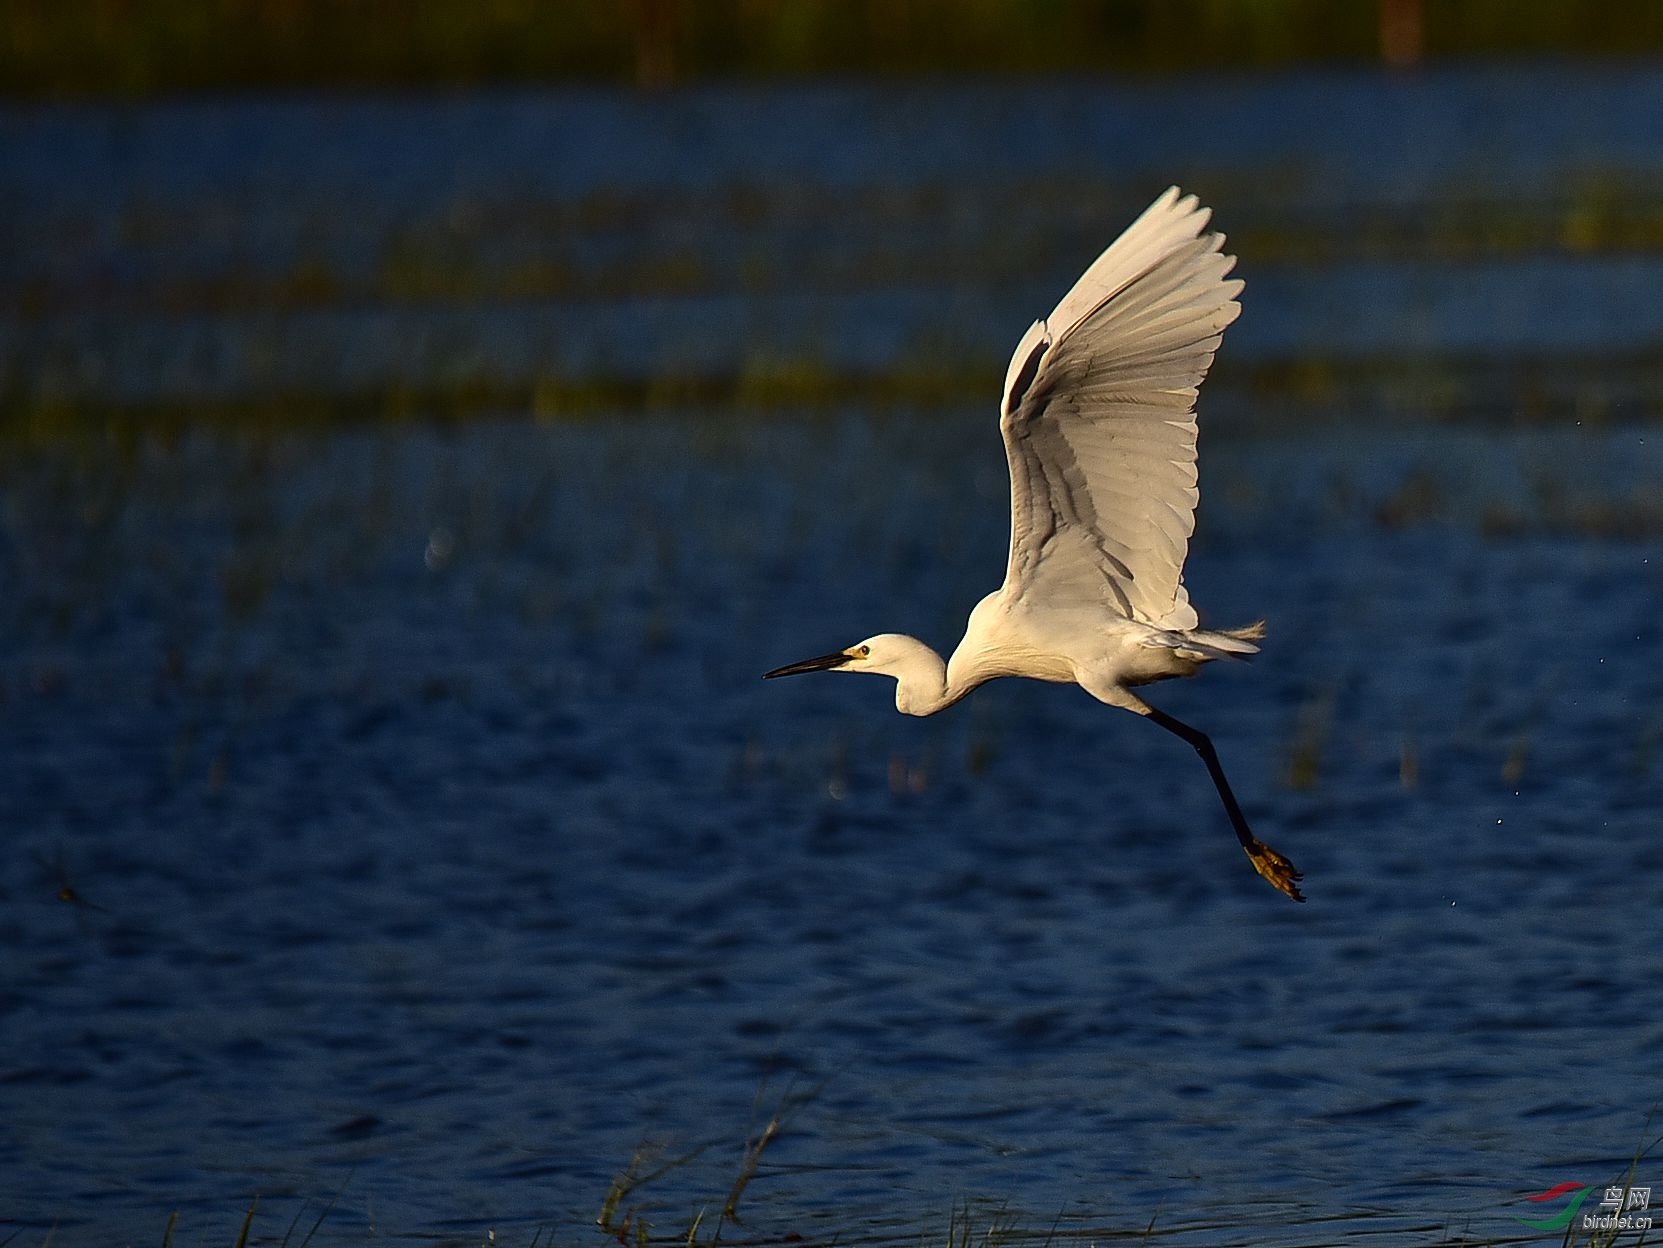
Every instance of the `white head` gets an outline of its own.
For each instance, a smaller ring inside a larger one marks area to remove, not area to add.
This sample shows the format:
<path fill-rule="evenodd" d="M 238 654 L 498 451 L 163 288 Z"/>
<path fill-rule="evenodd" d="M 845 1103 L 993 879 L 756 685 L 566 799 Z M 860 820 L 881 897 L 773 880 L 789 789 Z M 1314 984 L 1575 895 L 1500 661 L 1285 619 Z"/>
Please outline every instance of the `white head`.
<path fill-rule="evenodd" d="M 818 671 L 858 672 L 891 676 L 897 680 L 896 707 L 904 713 L 926 716 L 945 705 L 946 667 L 940 656 L 923 642 L 905 634 L 879 634 L 840 651 L 791 664 L 765 673 L 765 679 Z"/>

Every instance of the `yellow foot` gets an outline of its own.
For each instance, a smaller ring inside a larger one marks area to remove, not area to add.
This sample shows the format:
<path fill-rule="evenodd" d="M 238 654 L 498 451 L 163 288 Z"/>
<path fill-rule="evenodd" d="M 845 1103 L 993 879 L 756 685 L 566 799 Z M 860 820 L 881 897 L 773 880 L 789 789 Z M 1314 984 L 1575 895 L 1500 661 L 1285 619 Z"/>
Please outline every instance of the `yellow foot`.
<path fill-rule="evenodd" d="M 1298 888 L 1298 882 L 1303 876 L 1287 858 L 1256 838 L 1244 847 L 1256 871 L 1277 889 L 1296 901 L 1302 902 L 1306 900 Z"/>

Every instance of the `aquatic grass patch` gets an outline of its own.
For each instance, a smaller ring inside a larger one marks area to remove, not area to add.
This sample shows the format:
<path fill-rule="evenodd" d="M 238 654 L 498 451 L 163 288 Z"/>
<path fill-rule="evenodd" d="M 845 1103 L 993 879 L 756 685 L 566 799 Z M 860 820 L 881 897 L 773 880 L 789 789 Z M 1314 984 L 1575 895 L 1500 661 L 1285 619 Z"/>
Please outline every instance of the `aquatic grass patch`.
<path fill-rule="evenodd" d="M 179 439 L 192 429 L 281 433 L 352 427 L 443 427 L 509 416 L 550 424 L 671 415 L 793 416 L 859 409 L 878 414 L 918 411 L 955 413 L 986 405 L 998 388 L 997 354 L 898 353 L 888 364 L 852 365 L 830 351 L 782 351 L 760 346 L 708 366 L 569 373 L 545 369 L 526 374 L 389 377 L 384 384 L 234 389 L 218 394 L 118 397 L 96 393 L 46 392 L 26 387 L 0 391 L 0 444 L 47 445 L 105 437 Z M 1241 432 L 1335 427 L 1365 418 L 1382 423 L 1502 429 L 1663 423 L 1663 372 L 1653 356 L 1538 355 L 1527 363 L 1501 356 L 1343 355 L 1306 354 L 1297 359 L 1220 363 L 1208 385 L 1213 411 L 1230 417 L 1209 427 L 1213 438 Z M 1649 530 L 1663 518 L 1663 508 L 1644 497 L 1613 508 L 1586 507 L 1566 519 L 1585 530 Z M 1439 501 L 1433 496 L 1408 495 L 1382 502 L 1381 523 L 1412 522 Z M 1500 533 L 1516 522 L 1502 507 L 1490 519 Z"/>
<path fill-rule="evenodd" d="M 1608 1214 L 1588 1213 L 1571 1219 L 1565 1228 L 1561 1248 L 1616 1248 L 1620 1244 L 1630 1244 L 1634 1248 L 1641 1248 L 1648 1242 L 1657 1242 L 1650 1226 L 1655 1215 L 1650 1213 L 1649 1201 L 1639 1216 L 1644 1218 L 1645 1226 L 1624 1225 L 1623 1214 L 1631 1209 L 1630 1199 L 1641 1173 L 1641 1165 L 1663 1141 L 1662 1135 L 1638 1146 L 1629 1166 L 1619 1179 L 1603 1187 L 1607 1195 L 1617 1194 L 1615 1210 Z M 1648 1132 L 1657 1112 L 1655 1106 L 1645 1121 Z M 1640 1184 L 1646 1189 L 1649 1198 L 1651 1184 Z"/>
<path fill-rule="evenodd" d="M 480 378 L 448 384 L 390 384 L 384 388 L 300 391 L 206 397 L 160 397 L 133 401 L 0 394 L 0 442 L 46 445 L 122 433 L 176 439 L 192 429 L 247 430 L 281 433 L 355 426 L 443 426 L 504 416 L 531 417 L 542 423 L 720 411 L 760 415 L 787 410 L 820 413 L 855 406 L 882 411 L 953 408 L 973 396 L 984 398 L 997 386 L 997 375 L 986 361 L 936 362 L 879 370 L 847 370 L 813 354 L 760 352 L 737 361 L 734 370 L 662 370 L 648 373 L 575 376 L 545 372 L 524 380 Z"/>
<path fill-rule="evenodd" d="M 563 196 L 547 188 L 480 186 L 413 208 L 324 184 L 294 202 L 250 206 L 236 194 L 234 178 L 186 198 L 136 196 L 108 222 L 74 201 L 42 203 L 16 240 L 31 263 L 0 288 L 0 307 L 27 324 L 97 312 L 127 316 L 236 317 L 254 310 L 291 315 L 352 308 L 586 304 L 684 298 L 834 296 L 887 290 L 938 289 L 949 299 L 971 292 L 1033 291 L 1036 299 L 1104 243 L 1105 224 L 1137 206 L 1137 186 L 1102 171 L 1040 169 L 1013 185 L 969 185 L 941 172 L 899 184 L 883 179 L 842 184 L 807 172 L 798 179 L 741 180 L 712 185 L 598 186 Z M 1506 199 L 1452 181 L 1411 202 L 1306 203 L 1295 185 L 1267 198 L 1261 182 L 1227 166 L 1192 170 L 1188 179 L 1230 208 L 1227 238 L 1250 280 L 1270 273 L 1343 267 L 1638 257 L 1663 253 L 1663 178 L 1641 167 L 1572 171 L 1550 192 Z M 39 263 L 52 248 L 69 249 L 84 233 L 101 228 L 118 236 L 111 254 L 127 261 L 91 281 L 83 265 Z M 239 251 L 204 264 L 203 235 L 228 235 Z M 290 247 L 267 254 L 257 243 L 267 231 L 298 237 Z"/>
<path fill-rule="evenodd" d="M 1153 1217 L 1143 1229 L 1112 1229 L 1060 1213 L 1049 1221 L 1026 1222 L 1008 1203 L 961 1198 L 945 1214 L 913 1219 L 901 1216 L 876 1227 L 840 1226 L 827 1232 L 779 1231 L 731 1234 L 738 1224 L 734 1220 L 713 1227 L 705 1207 L 695 1212 L 685 1226 L 663 1231 L 630 1214 L 591 1229 L 560 1234 L 543 1224 L 513 1230 L 487 1226 L 469 1232 L 391 1231 L 370 1225 L 357 1232 L 337 1232 L 327 1242 L 341 1244 L 419 1241 L 442 1248 L 597 1248 L 615 1244 L 622 1248 L 713 1248 L 717 1245 L 796 1244 L 855 1245 L 867 1248 L 1053 1248 L 1058 1245 L 1088 1246 L 1103 1243 L 1151 1244 L 1163 1237 Z M 229 1248 L 308 1248 L 322 1223 L 321 1219 L 299 1239 L 295 1235 L 307 1207 L 305 1201 L 281 1235 L 264 1229 L 267 1219 L 257 1196 L 242 1214 Z M 182 1227 L 179 1212 L 169 1214 L 160 1239 L 161 1248 L 210 1247 L 227 1241 Z M 23 1227 L 0 1238 L 0 1248 L 56 1248 L 59 1233 L 53 1228 L 39 1241 L 22 1239 Z"/>
<path fill-rule="evenodd" d="M 880 178 L 844 184 L 808 172 L 795 179 L 732 181 L 717 185 L 598 186 L 563 197 L 549 189 L 482 184 L 413 209 L 324 183 L 293 203 L 248 205 L 237 195 L 235 178 L 186 198 L 136 196 L 109 221 L 70 200 L 39 204 L 16 239 L 27 265 L 0 289 L 0 308 L 28 324 L 99 313 L 133 317 L 238 317 L 255 310 L 292 315 L 363 308 L 589 304 L 678 299 L 829 297 L 897 290 L 940 290 L 944 300 L 1030 290 L 1036 300 L 1103 245 L 1106 224 L 1137 205 L 1138 185 L 1101 171 L 1040 169 L 1013 186 L 970 184 L 944 172 L 899 184 Z M 1377 199 L 1337 206 L 1287 187 L 1268 198 L 1261 183 L 1228 166 L 1191 170 L 1189 181 L 1229 208 L 1228 241 L 1247 278 L 1339 268 L 1639 258 L 1663 253 L 1663 178 L 1642 167 L 1569 172 L 1553 191 L 1507 199 L 1451 181 L 1405 205 Z M 68 250 L 87 231 L 115 232 L 111 255 L 126 262 L 91 280 L 84 265 L 43 263 L 54 248 Z M 204 264 L 203 235 L 227 235 L 239 252 Z M 270 232 L 298 237 L 290 247 L 266 254 L 258 242 Z"/>
<path fill-rule="evenodd" d="M 262 1202 L 260 1194 L 253 1197 L 242 1217 L 232 1248 L 249 1248 L 250 1244 L 275 1243 L 278 1248 L 308 1248 L 338 1204 L 351 1179 L 351 1175 L 324 1204 L 308 1229 L 297 1241 L 296 1233 L 311 1206 L 310 1200 L 301 1200 L 280 1239 L 273 1240 L 255 1233 L 256 1218 Z M 178 1242 L 181 1214 L 175 1209 L 168 1215 L 161 1238 L 161 1248 L 174 1248 Z M 21 1228 L 0 1242 L 0 1248 L 4 1248 L 21 1233 Z M 375 1239 L 375 1229 L 372 1220 L 366 1239 Z M 202 1242 L 198 1237 L 193 1242 Z"/>
<path fill-rule="evenodd" d="M 823 1085 L 800 1091 L 788 1086 L 758 1124 L 768 1084 L 764 1080 L 753 1103 L 751 1128 L 747 1133 L 735 1178 L 707 1232 L 706 1226 L 708 1203 L 695 1210 L 684 1231 L 673 1232 L 671 1237 L 691 1247 L 720 1242 L 724 1228 L 738 1225 L 740 1201 L 758 1174 L 764 1154 L 795 1114 L 815 1100 Z M 595 1224 L 623 1245 L 648 1243 L 654 1237 L 642 1206 L 631 1204 L 631 1198 L 649 1184 L 684 1168 L 702 1156 L 713 1145 L 705 1144 L 683 1154 L 661 1159 L 658 1150 L 644 1143 L 635 1151 L 626 1167 L 608 1188 Z"/>

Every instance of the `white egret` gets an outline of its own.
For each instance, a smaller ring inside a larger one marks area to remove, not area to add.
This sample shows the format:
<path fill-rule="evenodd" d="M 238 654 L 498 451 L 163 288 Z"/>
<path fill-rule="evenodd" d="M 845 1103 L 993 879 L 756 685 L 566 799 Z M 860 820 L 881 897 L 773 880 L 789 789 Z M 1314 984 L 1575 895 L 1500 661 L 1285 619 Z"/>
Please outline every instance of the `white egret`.
<path fill-rule="evenodd" d="M 1235 629 L 1203 630 L 1183 584 L 1182 573 L 1197 500 L 1195 402 L 1225 328 L 1237 318 L 1242 281 L 1228 278 L 1235 258 L 1222 254 L 1223 235 L 1203 232 L 1212 213 L 1172 186 L 1100 255 L 1051 313 L 1022 336 L 1007 371 L 1000 420 L 1012 485 L 1012 531 L 1005 583 L 973 608 L 963 638 L 948 661 L 910 635 L 879 634 L 843 650 L 769 671 L 767 678 L 824 670 L 882 674 L 897 679 L 896 708 L 910 715 L 934 715 L 992 678 L 1016 676 L 1079 685 L 1101 702 L 1143 715 L 1195 748 L 1209 772 L 1240 842 L 1259 874 L 1292 899 L 1303 901 L 1293 863 L 1253 836 L 1207 735 L 1149 705 L 1132 687 L 1193 674 L 1213 659 L 1250 657 L 1264 633 L 1263 621 Z"/>

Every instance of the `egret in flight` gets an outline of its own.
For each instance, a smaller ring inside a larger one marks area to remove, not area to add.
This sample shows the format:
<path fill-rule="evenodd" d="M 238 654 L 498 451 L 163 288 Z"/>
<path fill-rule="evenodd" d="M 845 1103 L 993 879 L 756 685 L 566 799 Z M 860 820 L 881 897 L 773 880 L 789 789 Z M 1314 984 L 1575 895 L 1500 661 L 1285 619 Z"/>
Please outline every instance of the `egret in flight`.
<path fill-rule="evenodd" d="M 1226 328 L 1238 316 L 1241 280 L 1228 278 L 1235 258 L 1222 254 L 1223 235 L 1205 231 L 1211 212 L 1172 186 L 1095 260 L 1047 318 L 1032 325 L 1018 343 L 1007 372 L 999 420 L 1012 486 L 1012 530 L 1005 583 L 973 608 L 963 638 L 948 661 L 911 635 L 878 634 L 840 651 L 774 669 L 766 679 L 816 671 L 875 673 L 895 678 L 897 710 L 917 717 L 935 714 L 995 677 L 1023 677 L 1079 685 L 1099 701 L 1143 716 L 1192 745 L 1204 762 L 1242 847 L 1260 875 L 1289 897 L 1303 901 L 1294 864 L 1253 835 L 1207 735 L 1148 704 L 1133 688 L 1169 678 L 1191 676 L 1213 659 L 1251 657 L 1264 633 L 1263 621 L 1236 629 L 1202 629 L 1183 584 L 1182 571 L 1198 501 L 1196 395 Z"/>

